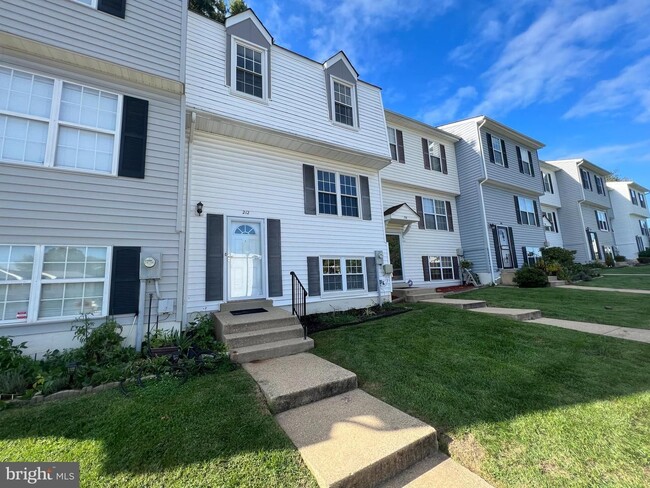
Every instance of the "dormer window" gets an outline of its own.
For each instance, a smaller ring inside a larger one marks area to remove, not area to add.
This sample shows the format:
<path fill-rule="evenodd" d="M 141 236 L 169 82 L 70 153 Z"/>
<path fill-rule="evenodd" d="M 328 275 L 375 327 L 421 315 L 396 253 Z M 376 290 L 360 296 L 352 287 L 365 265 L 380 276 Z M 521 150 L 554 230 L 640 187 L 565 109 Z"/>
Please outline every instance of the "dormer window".
<path fill-rule="evenodd" d="M 355 120 L 353 100 L 354 87 L 333 79 L 332 82 L 335 121 L 339 123 L 354 127 L 355 125 Z"/>
<path fill-rule="evenodd" d="M 262 99 L 264 98 L 263 79 L 263 52 L 236 42 L 236 48 L 237 52 L 236 59 L 236 90 L 243 93 Z"/>

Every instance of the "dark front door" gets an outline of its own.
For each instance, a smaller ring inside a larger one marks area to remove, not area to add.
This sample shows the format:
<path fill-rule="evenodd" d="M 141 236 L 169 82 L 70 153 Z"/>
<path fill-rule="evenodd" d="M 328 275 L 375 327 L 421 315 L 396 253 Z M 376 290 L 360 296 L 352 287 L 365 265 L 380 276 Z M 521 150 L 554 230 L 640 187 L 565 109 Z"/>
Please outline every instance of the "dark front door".
<path fill-rule="evenodd" d="M 507 227 L 497 226 L 497 235 L 499 248 L 495 251 L 500 252 L 501 258 L 502 268 L 506 269 L 510 269 L 514 268 L 513 252 L 510 241 L 508 229 Z"/>
<path fill-rule="evenodd" d="M 402 259 L 401 252 L 401 247 L 400 236 L 395 234 L 387 234 L 386 239 L 388 243 L 389 249 L 390 262 L 393 267 L 393 280 L 398 281 L 403 281 Z"/>

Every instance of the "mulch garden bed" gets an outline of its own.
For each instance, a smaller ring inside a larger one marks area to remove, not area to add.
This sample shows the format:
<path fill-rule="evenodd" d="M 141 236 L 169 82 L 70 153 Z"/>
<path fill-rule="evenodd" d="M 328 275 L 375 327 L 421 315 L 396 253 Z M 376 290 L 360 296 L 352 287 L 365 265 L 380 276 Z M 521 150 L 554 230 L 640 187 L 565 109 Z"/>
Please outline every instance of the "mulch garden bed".
<path fill-rule="evenodd" d="M 376 305 L 372 307 L 360 309 L 352 309 L 344 311 L 339 311 L 315 314 L 308 315 L 302 321 L 306 325 L 309 334 L 325 330 L 333 329 L 344 326 L 356 325 L 371 321 L 405 313 L 413 309 L 406 307 L 396 307 L 384 308 Z"/>

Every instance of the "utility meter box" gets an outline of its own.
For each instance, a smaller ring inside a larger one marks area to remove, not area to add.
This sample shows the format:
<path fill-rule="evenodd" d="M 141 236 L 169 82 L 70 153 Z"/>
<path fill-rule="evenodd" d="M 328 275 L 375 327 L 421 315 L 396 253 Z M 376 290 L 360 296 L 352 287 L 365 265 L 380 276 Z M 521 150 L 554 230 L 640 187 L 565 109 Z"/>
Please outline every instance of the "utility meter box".
<path fill-rule="evenodd" d="M 161 278 L 162 263 L 161 253 L 149 252 L 145 250 L 140 253 L 140 280 L 159 279 Z"/>
<path fill-rule="evenodd" d="M 383 270 L 384 274 L 388 275 L 392 273 L 393 273 L 393 265 L 391 264 L 384 264 L 383 266 Z"/>
<path fill-rule="evenodd" d="M 382 265 L 384 262 L 384 252 L 382 251 L 374 251 L 376 262 L 378 265 Z"/>

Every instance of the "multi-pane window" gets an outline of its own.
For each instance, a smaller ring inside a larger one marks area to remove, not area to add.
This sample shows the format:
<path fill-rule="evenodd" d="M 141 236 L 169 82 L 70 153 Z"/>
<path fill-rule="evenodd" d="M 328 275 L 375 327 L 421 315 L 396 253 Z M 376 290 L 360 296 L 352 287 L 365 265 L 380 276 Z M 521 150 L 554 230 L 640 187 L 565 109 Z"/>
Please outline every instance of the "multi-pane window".
<path fill-rule="evenodd" d="M 552 232 L 557 232 L 557 228 L 556 230 L 555 225 L 554 217 L 552 212 L 543 212 L 543 222 L 545 231 Z"/>
<path fill-rule="evenodd" d="M 434 171 L 442 172 L 441 155 L 440 144 L 434 141 L 428 140 L 428 147 L 430 163 L 430 168 Z"/>
<path fill-rule="evenodd" d="M 361 290 L 365 290 L 365 282 L 363 264 L 363 258 L 322 258 L 322 267 L 323 291 L 328 292 Z"/>
<path fill-rule="evenodd" d="M 596 184 L 597 193 L 600 194 L 605 195 L 605 186 L 603 178 L 600 177 L 596 175 L 594 175 L 594 180 Z"/>
<path fill-rule="evenodd" d="M 522 162 L 522 169 L 524 174 L 531 175 L 533 174 L 532 162 L 530 158 L 529 153 L 527 150 L 522 149 L 520 150 Z"/>
<path fill-rule="evenodd" d="M 592 190 L 592 187 L 591 180 L 589 172 L 581 168 L 580 167 L 580 171 L 583 189 Z"/>
<path fill-rule="evenodd" d="M 340 206 L 342 216 L 359 217 L 359 199 L 357 181 L 356 177 L 318 169 L 317 174 L 318 200 L 318 208 L 319 214 L 338 215 Z M 338 177 L 338 186 L 337 183 L 337 175 Z"/>
<path fill-rule="evenodd" d="M 392 161 L 398 161 L 398 155 L 397 140 L 396 129 L 391 127 L 387 127 L 388 137 L 389 141 L 389 145 L 391 156 Z"/>
<path fill-rule="evenodd" d="M 642 235 L 650 237 L 650 233 L 649 231 L 648 224 L 647 220 L 640 220 L 639 222 Z"/>
<path fill-rule="evenodd" d="M 45 246 L 44 251 L 41 279 L 41 293 L 38 318 L 65 317 L 74 317 L 82 314 L 97 313 L 102 311 L 104 307 L 103 299 L 105 282 L 107 278 L 107 248 L 99 247 Z"/>
<path fill-rule="evenodd" d="M 53 167 L 61 167 L 112 174 L 116 165 L 121 102 L 121 96 L 89 87 L 40 76 L 0 66 L 0 161 L 17 162 Z"/>
<path fill-rule="evenodd" d="M 350 126 L 354 126 L 353 94 L 353 90 L 351 86 L 342 83 L 337 81 L 333 81 L 334 103 L 334 109 L 335 121 Z"/>
<path fill-rule="evenodd" d="M 552 182 L 552 177 L 550 173 L 543 173 L 543 177 L 544 191 L 547 193 L 554 194 L 554 190 Z"/>
<path fill-rule="evenodd" d="M 11 246 L 2 245 L 0 249 L 0 321 L 23 321 L 27 319 L 32 280 L 35 252 L 35 246 Z"/>
<path fill-rule="evenodd" d="M 431 280 L 454 280 L 454 269 L 452 256 L 429 256 L 429 267 Z"/>
<path fill-rule="evenodd" d="M 519 206 L 519 212 L 520 216 L 521 224 L 528 225 L 537 225 L 537 219 L 534 202 L 530 199 L 522 197 L 517 197 L 518 202 Z"/>
<path fill-rule="evenodd" d="M 630 189 L 630 193 L 631 201 L 633 205 L 638 205 L 637 194 L 636 190 Z"/>
<path fill-rule="evenodd" d="M 110 253 L 108 247 L 76 246 L 32 246 L 0 245 L 0 322 L 34 322 L 38 320 L 46 320 L 77 317 L 82 314 L 106 315 Z"/>
<path fill-rule="evenodd" d="M 492 143 L 492 147 L 494 155 L 495 163 L 499 165 L 504 166 L 504 159 L 502 149 L 502 140 L 494 136 L 491 136 Z"/>
<path fill-rule="evenodd" d="M 237 43 L 236 46 L 236 90 L 243 93 L 259 98 L 264 98 L 263 81 L 263 62 L 262 64 L 263 55 L 262 51 L 251 48 Z"/>
<path fill-rule="evenodd" d="M 645 196 L 644 194 L 639 192 L 638 195 L 638 197 L 639 203 L 642 208 L 646 208 L 646 201 Z"/>
<path fill-rule="evenodd" d="M 525 247 L 525 263 L 531 266 L 535 265 L 538 261 L 542 259 L 541 249 L 538 247 Z"/>
<path fill-rule="evenodd" d="M 446 203 L 445 201 L 426 198 L 422 198 L 422 202 L 425 226 L 426 229 L 448 230 L 448 223 Z"/>
<path fill-rule="evenodd" d="M 609 226 L 607 216 L 605 212 L 597 210 L 596 214 L 598 229 L 602 231 L 607 231 L 609 230 Z"/>

